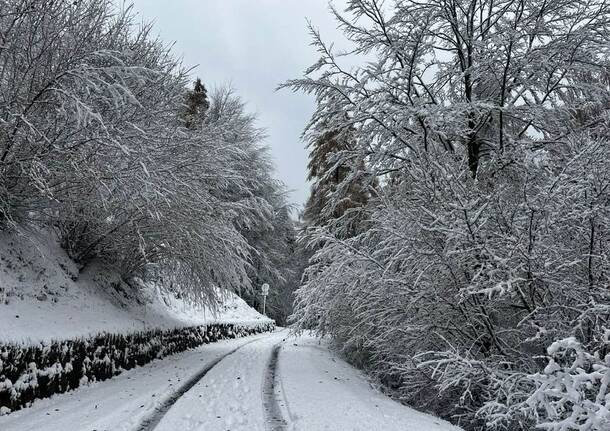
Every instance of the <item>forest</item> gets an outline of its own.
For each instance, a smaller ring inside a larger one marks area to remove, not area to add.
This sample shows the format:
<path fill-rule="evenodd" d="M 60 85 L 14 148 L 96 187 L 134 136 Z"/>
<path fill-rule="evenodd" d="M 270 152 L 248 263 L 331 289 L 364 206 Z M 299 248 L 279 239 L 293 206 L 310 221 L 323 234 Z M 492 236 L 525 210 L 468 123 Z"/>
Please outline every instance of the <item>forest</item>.
<path fill-rule="evenodd" d="M 238 293 L 251 307 L 260 308 L 260 285 L 271 284 L 267 313 L 278 325 L 331 340 L 341 356 L 367 373 L 374 385 L 396 400 L 447 420 L 466 430 L 610 430 L 610 71 L 610 2 L 601 0 L 345 0 L 346 7 L 329 6 L 348 48 L 340 50 L 310 22 L 311 43 L 319 59 L 299 76 L 277 85 L 279 91 L 309 95 L 316 107 L 301 136 L 309 152 L 308 173 L 312 191 L 301 213 L 289 200 L 287 187 L 275 177 L 274 162 L 258 120 L 231 86 L 213 86 L 194 75 L 169 44 L 154 35 L 152 24 L 141 23 L 132 6 L 108 0 L 0 0 L 0 232 L 16 232 L 24 238 L 40 230 L 51 232 L 81 271 L 97 261 L 117 270 L 125 283 L 137 291 L 140 280 L 160 280 L 164 290 L 191 303 L 219 306 L 227 292 Z"/>

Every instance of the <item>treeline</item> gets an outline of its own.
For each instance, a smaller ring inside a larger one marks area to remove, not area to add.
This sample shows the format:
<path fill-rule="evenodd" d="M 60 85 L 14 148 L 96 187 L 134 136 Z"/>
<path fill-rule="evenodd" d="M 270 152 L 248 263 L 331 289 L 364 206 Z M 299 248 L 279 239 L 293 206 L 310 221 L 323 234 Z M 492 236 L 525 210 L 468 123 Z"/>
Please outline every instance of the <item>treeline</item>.
<path fill-rule="evenodd" d="M 195 300 L 213 303 L 217 299 L 215 287 L 238 291 L 248 290 L 259 277 L 277 287 L 286 281 L 277 263 L 290 254 L 290 244 L 294 236 L 283 185 L 274 179 L 268 152 L 261 142 L 264 135 L 238 96 L 224 87 L 209 94 L 199 79 L 192 85 L 188 72 L 166 44 L 151 36 L 151 26 L 137 23 L 131 7 L 108 0 L 0 0 L 0 227 L 9 230 L 34 224 L 54 229 L 71 257 L 83 267 L 98 258 L 120 270 L 126 280 L 135 275 L 164 276 L 166 287 Z"/>
<path fill-rule="evenodd" d="M 306 131 L 311 151 L 310 171 L 314 184 L 305 214 L 310 229 L 304 239 L 316 251 L 306 272 L 305 283 L 298 291 L 294 320 L 299 328 L 313 328 L 333 336 L 347 356 L 378 378 L 399 399 L 450 419 L 470 430 L 610 430 L 610 365 L 608 329 L 610 314 L 610 134 L 608 110 L 610 106 L 610 4 L 600 0 L 458 0 L 401 1 L 349 0 L 346 12 L 333 11 L 350 47 L 337 55 L 313 28 L 314 43 L 322 58 L 301 78 L 284 85 L 316 96 L 318 107 Z M 362 67 L 342 68 L 346 54 L 352 64 L 362 60 Z"/>

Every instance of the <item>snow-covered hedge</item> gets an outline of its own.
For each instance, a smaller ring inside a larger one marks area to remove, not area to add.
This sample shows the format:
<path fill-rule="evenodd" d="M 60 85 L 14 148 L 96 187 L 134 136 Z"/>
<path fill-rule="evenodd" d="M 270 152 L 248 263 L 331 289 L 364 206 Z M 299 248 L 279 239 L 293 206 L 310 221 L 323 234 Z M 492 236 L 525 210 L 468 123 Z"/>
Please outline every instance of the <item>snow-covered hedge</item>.
<path fill-rule="evenodd" d="M 143 365 L 155 359 L 160 358 L 218 340 L 245 336 L 274 330 L 275 324 L 271 320 L 248 324 L 228 323 L 216 323 L 202 326 L 163 330 L 142 331 L 129 334 L 101 334 L 91 338 L 56 341 L 27 346 L 16 344 L 0 345 L 0 414 L 24 407 L 36 399 L 68 391 L 88 382 L 105 380 L 119 374 L 124 370 Z"/>

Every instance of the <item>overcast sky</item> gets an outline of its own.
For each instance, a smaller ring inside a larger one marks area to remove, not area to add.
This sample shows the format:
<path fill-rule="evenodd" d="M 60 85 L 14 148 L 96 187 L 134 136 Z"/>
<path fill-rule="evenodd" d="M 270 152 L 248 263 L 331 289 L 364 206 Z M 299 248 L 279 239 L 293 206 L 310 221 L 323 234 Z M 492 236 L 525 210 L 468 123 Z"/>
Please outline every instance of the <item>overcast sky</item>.
<path fill-rule="evenodd" d="M 269 136 L 267 140 L 276 164 L 277 175 L 293 192 L 290 197 L 291 202 L 302 205 L 308 196 L 309 186 L 306 182 L 307 151 L 299 137 L 314 108 L 313 98 L 285 90 L 274 92 L 277 85 L 285 80 L 299 77 L 305 69 L 319 59 L 311 43 L 306 23 L 307 17 L 320 29 L 325 39 L 340 40 L 340 34 L 328 9 L 328 0 L 133 0 L 137 12 L 146 20 L 155 22 L 155 30 L 166 42 L 175 42 L 175 52 L 183 57 L 186 65 L 199 65 L 192 73 L 201 77 L 207 87 L 230 83 L 248 103 L 248 108 L 259 114 L 259 125 L 265 128 Z"/>

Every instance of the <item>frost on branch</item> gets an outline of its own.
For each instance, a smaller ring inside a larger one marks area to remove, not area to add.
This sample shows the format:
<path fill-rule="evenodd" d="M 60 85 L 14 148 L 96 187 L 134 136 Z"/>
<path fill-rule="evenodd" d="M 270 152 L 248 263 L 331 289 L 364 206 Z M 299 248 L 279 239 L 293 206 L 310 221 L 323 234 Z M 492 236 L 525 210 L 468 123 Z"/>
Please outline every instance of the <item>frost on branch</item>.
<path fill-rule="evenodd" d="M 542 373 L 531 376 L 537 387 L 531 396 L 526 400 L 525 405 L 537 418 L 538 428 L 554 431 L 581 430 L 605 430 L 610 428 L 610 354 L 600 357 L 604 353 L 597 351 L 591 354 L 573 336 L 553 343 L 548 349 L 549 361 Z"/>

